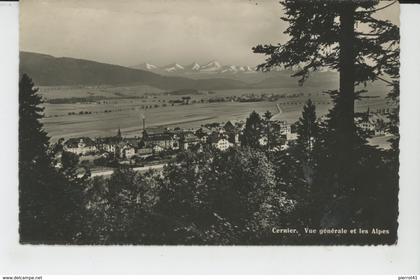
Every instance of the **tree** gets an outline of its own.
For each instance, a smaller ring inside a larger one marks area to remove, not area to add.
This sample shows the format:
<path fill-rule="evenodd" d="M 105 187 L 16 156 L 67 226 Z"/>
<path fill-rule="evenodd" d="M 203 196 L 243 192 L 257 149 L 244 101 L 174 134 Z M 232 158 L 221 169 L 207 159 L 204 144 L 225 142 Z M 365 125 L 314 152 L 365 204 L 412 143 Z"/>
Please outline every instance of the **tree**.
<path fill-rule="evenodd" d="M 258 244 L 267 242 L 267 237 L 272 238 L 271 230 L 273 226 L 282 224 L 294 207 L 294 203 L 279 187 L 276 182 L 273 167 L 263 152 L 252 148 L 240 148 L 236 147 L 224 152 L 211 150 L 198 154 L 185 152 L 178 157 L 177 163 L 168 165 L 163 171 L 164 182 L 160 191 L 158 206 L 156 210 L 168 226 L 165 234 L 167 243 L 174 244 Z"/>
<path fill-rule="evenodd" d="M 296 124 L 296 129 L 298 136 L 296 145 L 291 148 L 295 156 L 299 159 L 302 178 L 305 183 L 300 189 L 301 198 L 304 203 L 307 203 L 310 198 L 316 165 L 316 153 L 319 151 L 316 145 L 319 140 L 319 128 L 316 115 L 316 108 L 310 99 L 304 104 L 302 115 Z"/>
<path fill-rule="evenodd" d="M 260 146 L 259 139 L 260 141 L 261 134 L 264 134 L 262 122 L 260 115 L 257 112 L 253 111 L 249 116 L 246 121 L 245 127 L 243 131 L 243 133 L 241 137 L 241 142 L 243 146 L 246 146 L 254 148 L 259 148 Z"/>
<path fill-rule="evenodd" d="M 24 73 L 19 83 L 19 153 L 20 167 L 33 168 L 40 166 L 44 167 L 49 166 L 50 160 L 47 153 L 49 144 L 49 138 L 44 130 L 40 120 L 43 116 L 42 99 L 37 93 L 38 89 L 34 88 L 34 84 L 30 78 Z"/>
<path fill-rule="evenodd" d="M 269 111 L 268 110 L 264 113 L 263 117 L 264 115 L 264 120 L 267 122 L 268 121 L 272 118 L 273 114 Z"/>
<path fill-rule="evenodd" d="M 271 150 L 270 149 L 271 143 L 272 142 L 271 139 L 272 134 L 271 133 L 272 129 L 271 124 L 271 119 L 273 116 L 271 112 L 267 110 L 264 114 L 263 116 L 264 118 L 264 123 L 266 132 L 267 142 L 267 151 Z"/>
<path fill-rule="evenodd" d="M 42 99 L 37 93 L 38 89 L 34 88 L 34 82 L 24 73 L 19 83 L 19 211 L 19 225 L 20 241 L 24 243 L 62 243 L 73 242 L 80 228 L 79 214 L 81 198 L 80 187 L 70 183 L 64 175 L 56 171 L 52 165 L 53 160 L 49 148 L 49 139 L 40 121 L 43 116 Z"/>
<path fill-rule="evenodd" d="M 303 109 L 302 115 L 297 123 L 297 132 L 298 136 L 297 141 L 299 147 L 303 153 L 302 158 L 305 162 L 311 161 L 312 157 L 311 153 L 312 153 L 314 147 L 314 143 L 318 137 L 318 128 L 315 105 L 312 102 L 310 98 L 306 103 Z"/>
<path fill-rule="evenodd" d="M 276 66 L 283 66 L 287 68 L 300 68 L 293 76 L 298 77 L 301 85 L 309 76 L 310 72 L 326 68 L 339 71 L 339 89 L 331 91 L 335 105 L 329 115 L 330 119 L 327 132 L 329 155 L 329 166 L 333 168 L 332 179 L 329 184 L 344 194 L 355 188 L 357 183 L 355 180 L 362 149 L 363 140 L 358 135 L 354 121 L 354 102 L 365 90 L 356 90 L 356 85 L 365 84 L 369 81 L 381 80 L 390 83 L 384 77 L 390 65 L 394 63 L 398 52 L 399 29 L 389 21 L 376 18 L 375 13 L 396 3 L 397 0 L 377 8 L 381 1 L 377 0 L 361 1 L 357 0 L 341 1 L 317 0 L 286 0 L 282 2 L 285 13 L 283 18 L 289 25 L 285 32 L 291 38 L 286 43 L 277 45 L 260 45 L 253 48 L 254 52 L 268 55 L 266 62 L 258 66 L 260 70 L 267 71 Z"/>
<path fill-rule="evenodd" d="M 79 243 L 90 244 L 154 244 L 162 242 L 162 233 L 165 232 L 165 227 L 160 218 L 154 215 L 155 206 L 158 200 L 161 183 L 160 174 L 154 171 L 149 171 L 144 174 L 140 174 L 127 167 L 121 166 L 116 169 L 110 178 L 95 177 L 88 182 L 88 186 L 85 193 L 85 210 L 83 214 L 86 221 L 82 236 Z"/>
<path fill-rule="evenodd" d="M 259 69 L 266 71 L 277 65 L 288 67 L 298 66 L 300 70 L 292 76 L 300 77 L 299 83 L 303 83 L 309 76 L 310 71 L 316 71 L 323 68 L 331 68 L 340 72 L 339 91 L 334 91 L 335 95 L 339 92 L 339 97 L 336 98 L 337 108 L 336 116 L 337 120 L 336 133 L 340 146 L 339 161 L 345 163 L 351 156 L 355 132 L 354 117 L 354 101 L 362 91 L 355 91 L 355 86 L 368 81 L 381 80 L 388 63 L 394 58 L 394 54 L 398 48 L 398 28 L 387 20 L 380 20 L 374 17 L 375 12 L 385 8 L 395 3 L 395 1 L 380 8 L 374 9 L 381 2 L 377 0 L 361 1 L 357 0 L 341 1 L 317 0 L 284 0 L 282 4 L 286 14 L 282 19 L 289 23 L 289 27 L 284 32 L 292 37 L 288 42 L 274 46 L 270 45 L 260 45 L 254 48 L 254 52 L 265 54 L 269 56 L 264 64 L 259 65 Z M 364 28 L 369 30 L 364 32 Z"/>
<path fill-rule="evenodd" d="M 25 242 L 42 239 L 51 234 L 48 224 L 49 217 L 47 207 L 43 202 L 49 199 L 50 195 L 42 190 L 46 185 L 45 174 L 51 174 L 50 158 L 47 152 L 49 143 L 49 139 L 41 124 L 40 120 L 43 116 L 42 99 L 37 93 L 38 89 L 34 88 L 32 80 L 24 73 L 19 83 L 19 203 L 20 211 L 19 215 L 20 227 L 19 229 L 21 242 Z"/>

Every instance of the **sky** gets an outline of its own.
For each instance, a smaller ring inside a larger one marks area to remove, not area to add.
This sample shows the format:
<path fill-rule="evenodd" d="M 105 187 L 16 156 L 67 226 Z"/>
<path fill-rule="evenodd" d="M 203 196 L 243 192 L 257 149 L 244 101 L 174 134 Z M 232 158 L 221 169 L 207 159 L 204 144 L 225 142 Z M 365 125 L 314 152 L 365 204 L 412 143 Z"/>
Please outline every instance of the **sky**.
<path fill-rule="evenodd" d="M 60 57 L 62 56 L 87 59 L 108 63 L 129 66 L 147 62 L 162 66 L 173 63 L 188 64 L 195 62 L 203 64 L 216 59 L 223 64 L 234 64 L 254 66 L 264 61 L 264 56 L 252 53 L 252 47 L 262 43 L 274 43 L 283 42 L 288 38 L 283 33 L 287 25 L 280 19 L 283 10 L 277 0 L 106 0 L 20 0 L 20 50 L 38 52 Z M 380 16 L 398 23 L 398 12 L 394 9 L 384 9 Z"/>

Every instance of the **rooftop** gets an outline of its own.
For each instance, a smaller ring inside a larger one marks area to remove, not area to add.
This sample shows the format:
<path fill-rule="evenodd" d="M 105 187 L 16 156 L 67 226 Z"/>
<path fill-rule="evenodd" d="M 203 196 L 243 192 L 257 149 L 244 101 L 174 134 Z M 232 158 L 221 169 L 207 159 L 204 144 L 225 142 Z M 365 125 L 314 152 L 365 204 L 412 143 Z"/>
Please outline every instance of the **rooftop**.
<path fill-rule="evenodd" d="M 87 137 L 79 137 L 77 138 L 71 138 L 66 141 L 65 141 L 64 145 L 65 145 L 70 148 L 74 148 L 78 147 L 79 143 L 83 143 L 87 146 L 94 146 L 95 144 L 95 143 L 91 138 Z"/>

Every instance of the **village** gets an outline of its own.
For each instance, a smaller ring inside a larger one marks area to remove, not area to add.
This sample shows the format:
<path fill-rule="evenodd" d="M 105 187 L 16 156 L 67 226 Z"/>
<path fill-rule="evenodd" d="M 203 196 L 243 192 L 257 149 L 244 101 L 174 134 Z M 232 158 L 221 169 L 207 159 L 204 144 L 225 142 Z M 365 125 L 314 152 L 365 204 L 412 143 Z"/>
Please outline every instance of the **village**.
<path fill-rule="evenodd" d="M 220 151 L 225 151 L 231 147 L 242 145 L 241 144 L 240 138 L 244 128 L 244 122 L 237 122 L 233 124 L 230 120 L 225 123 L 213 123 L 201 126 L 199 129 L 161 128 L 146 128 L 144 119 L 141 137 L 124 137 L 119 128 L 114 136 L 106 137 L 100 137 L 93 139 L 89 137 L 83 137 L 71 138 L 66 140 L 60 139 L 58 144 L 62 145 L 63 151 L 69 152 L 78 155 L 82 163 L 88 159 L 92 160 L 93 164 L 99 166 L 108 166 L 112 167 L 116 164 L 123 164 L 137 166 L 166 162 L 181 151 L 192 150 L 190 151 L 199 152 L 206 148 L 211 147 Z M 296 139 L 297 135 L 286 122 L 279 122 L 281 129 L 278 149 L 286 150 L 288 143 Z M 267 136 L 261 136 L 259 142 L 261 146 L 266 146 L 268 142 Z"/>
<path fill-rule="evenodd" d="M 154 127 L 146 128 L 146 121 L 143 117 L 141 135 L 137 136 L 126 137 L 122 134 L 121 129 L 117 130 L 114 136 L 93 138 L 87 137 L 81 137 L 65 139 L 61 138 L 57 144 L 65 151 L 79 156 L 80 164 L 94 169 L 101 167 L 115 167 L 119 165 L 126 165 L 134 167 L 144 167 L 167 163 L 176 156 L 179 152 L 189 150 L 193 152 L 200 152 L 207 148 L 212 148 L 223 152 L 232 147 L 241 146 L 241 140 L 245 125 L 245 121 L 218 123 L 208 123 L 197 129 L 188 129 L 161 127 Z M 275 115 L 270 121 L 270 125 L 275 131 L 268 134 L 266 130 L 260 132 L 258 142 L 261 147 L 271 151 L 282 151 L 288 149 L 297 139 L 296 123 L 290 124 Z M 368 112 L 359 114 L 356 119 L 357 126 L 373 136 L 381 136 L 386 135 L 385 128 L 385 118 L 383 114 L 373 113 Z M 61 167 L 60 152 L 56 157 L 56 167 Z M 318 117 L 318 122 L 324 121 L 326 116 Z"/>

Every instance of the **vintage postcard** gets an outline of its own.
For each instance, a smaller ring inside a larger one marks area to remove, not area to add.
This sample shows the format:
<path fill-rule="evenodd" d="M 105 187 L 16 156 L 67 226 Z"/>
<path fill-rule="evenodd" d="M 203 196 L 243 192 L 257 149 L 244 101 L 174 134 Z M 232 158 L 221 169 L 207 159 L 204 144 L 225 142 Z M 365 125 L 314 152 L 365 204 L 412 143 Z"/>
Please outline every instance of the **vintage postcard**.
<path fill-rule="evenodd" d="M 121 0 L 22 0 L 20 4 L 19 135 L 19 235 L 21 244 L 112 245 L 393 245 L 398 242 L 399 138 L 399 3 L 395 1 L 365 0 L 205 0 Z"/>

